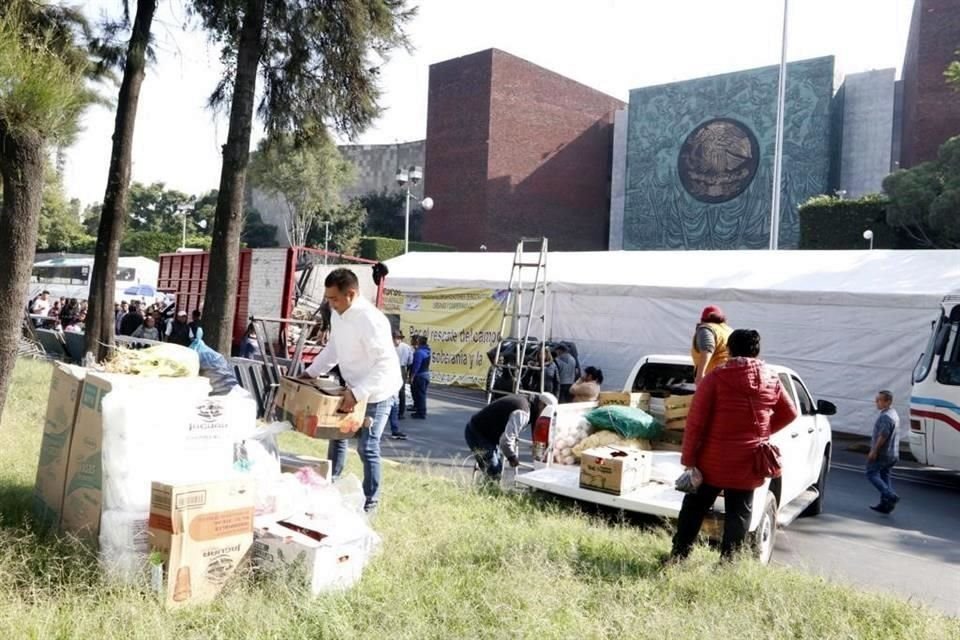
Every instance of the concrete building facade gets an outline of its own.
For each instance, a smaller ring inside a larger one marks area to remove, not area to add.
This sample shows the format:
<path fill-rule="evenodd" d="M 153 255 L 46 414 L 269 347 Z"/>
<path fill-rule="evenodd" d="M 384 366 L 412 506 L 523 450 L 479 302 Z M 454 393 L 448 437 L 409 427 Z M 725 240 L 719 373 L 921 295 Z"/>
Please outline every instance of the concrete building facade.
<path fill-rule="evenodd" d="M 606 250 L 608 235 L 611 159 L 614 113 L 625 105 L 621 101 L 507 53 L 492 49 L 432 65 L 430 71 L 424 193 L 435 200 L 435 208 L 425 216 L 423 235 L 427 241 L 451 245 L 462 250 L 511 250 L 521 236 L 549 236 L 552 250 Z"/>
<path fill-rule="evenodd" d="M 842 98 L 842 136 L 840 144 L 839 188 L 847 198 L 857 198 L 866 194 L 882 192 L 882 180 L 891 172 L 894 166 L 892 160 L 895 105 L 895 68 L 847 75 L 840 91 Z"/>
<path fill-rule="evenodd" d="M 342 145 L 338 147 L 342 155 L 354 165 L 356 173 L 354 181 L 341 192 L 341 198 L 345 201 L 371 192 L 392 191 L 399 189 L 395 181 L 397 170 L 401 167 L 418 166 L 423 167 L 425 159 L 426 140 L 418 140 L 404 143 L 368 145 Z"/>

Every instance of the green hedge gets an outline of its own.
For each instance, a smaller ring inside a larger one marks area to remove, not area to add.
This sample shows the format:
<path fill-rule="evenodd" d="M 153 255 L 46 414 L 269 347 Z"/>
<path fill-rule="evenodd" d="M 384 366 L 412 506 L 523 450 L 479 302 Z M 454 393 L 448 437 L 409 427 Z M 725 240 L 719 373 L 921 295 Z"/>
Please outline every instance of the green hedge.
<path fill-rule="evenodd" d="M 384 261 L 404 254 L 404 241 L 400 239 L 380 237 L 363 237 L 360 242 L 360 257 L 372 260 Z M 440 244 L 410 241 L 410 252 L 445 252 L 456 251 L 453 247 Z"/>
<path fill-rule="evenodd" d="M 892 249 L 901 248 L 902 240 L 899 233 L 886 223 L 886 207 L 889 199 L 881 195 L 868 195 L 858 199 L 842 199 L 831 196 L 816 196 L 801 205 L 799 209 L 800 229 L 800 249 L 809 249 L 844 250 L 868 248 L 869 242 L 863 238 L 864 230 L 871 229 L 874 235 L 874 248 Z"/>

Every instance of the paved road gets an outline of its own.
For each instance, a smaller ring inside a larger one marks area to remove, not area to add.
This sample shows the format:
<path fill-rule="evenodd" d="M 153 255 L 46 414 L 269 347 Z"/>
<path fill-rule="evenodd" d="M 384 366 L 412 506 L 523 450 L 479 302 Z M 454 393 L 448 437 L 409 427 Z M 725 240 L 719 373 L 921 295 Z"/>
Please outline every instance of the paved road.
<path fill-rule="evenodd" d="M 836 581 L 892 593 L 911 601 L 921 602 L 954 616 L 960 615 L 960 474 L 940 473 L 907 463 L 895 472 L 895 483 L 902 500 L 895 513 L 887 516 L 877 514 L 866 508 L 878 500 L 875 491 L 862 476 L 864 454 L 846 450 L 850 442 L 838 442 L 828 486 L 826 512 L 819 517 L 796 520 L 789 528 L 780 530 L 776 545 L 775 562 L 802 568 Z M 400 424 L 410 437 L 405 442 L 384 438 L 384 452 L 387 457 L 401 461 L 428 460 L 432 466 L 454 472 L 462 471 L 464 459 L 469 453 L 463 442 L 463 427 L 470 415 L 484 405 L 482 397 L 475 393 L 440 387 L 431 391 L 429 418 L 425 421 L 407 419 Z"/>

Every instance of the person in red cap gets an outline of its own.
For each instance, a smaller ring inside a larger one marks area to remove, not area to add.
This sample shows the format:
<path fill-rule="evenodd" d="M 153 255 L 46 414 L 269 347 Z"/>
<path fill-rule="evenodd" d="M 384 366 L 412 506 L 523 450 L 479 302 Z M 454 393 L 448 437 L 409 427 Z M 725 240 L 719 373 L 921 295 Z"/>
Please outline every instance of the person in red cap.
<path fill-rule="evenodd" d="M 699 323 L 694 334 L 691 355 L 696 369 L 695 383 L 699 383 L 706 374 L 725 363 L 730 358 L 727 344 L 732 328 L 726 324 L 726 316 L 721 308 L 717 306 L 711 305 L 703 309 Z"/>

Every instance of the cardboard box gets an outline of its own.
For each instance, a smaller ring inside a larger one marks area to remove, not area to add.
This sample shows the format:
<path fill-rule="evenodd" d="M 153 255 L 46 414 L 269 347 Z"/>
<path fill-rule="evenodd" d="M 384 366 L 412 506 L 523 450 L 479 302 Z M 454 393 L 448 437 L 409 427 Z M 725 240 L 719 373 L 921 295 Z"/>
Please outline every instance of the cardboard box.
<path fill-rule="evenodd" d="M 254 486 L 251 479 L 237 479 L 227 481 L 186 485 L 173 485 L 155 481 L 152 485 L 151 504 L 148 529 L 153 550 L 159 552 L 163 559 L 162 591 L 167 605 L 176 606 L 213 601 L 234 572 L 246 561 L 253 542 Z"/>
<path fill-rule="evenodd" d="M 628 494 L 649 482 L 652 468 L 652 457 L 650 452 L 637 449 L 606 446 L 585 450 L 581 457 L 580 487 L 617 495 Z"/>
<path fill-rule="evenodd" d="M 281 454 L 280 459 L 281 469 L 281 473 L 295 473 L 303 468 L 311 468 L 319 475 L 330 482 L 332 478 L 332 461 L 305 455 L 289 454 Z"/>
<path fill-rule="evenodd" d="M 82 368 L 55 362 L 51 381 L 33 498 L 33 511 L 36 519 L 43 527 L 59 527 L 63 505 L 70 449 L 78 407 L 86 371 Z"/>
<path fill-rule="evenodd" d="M 598 406 L 613 405 L 626 406 L 640 409 L 644 411 L 649 411 L 651 397 L 649 393 L 643 392 L 600 392 L 598 400 Z"/>
<path fill-rule="evenodd" d="M 96 546 L 98 537 L 102 498 L 101 453 L 102 439 L 102 420 L 101 405 L 103 397 L 112 390 L 114 383 L 125 376 L 88 371 L 83 384 L 69 455 L 61 521 L 61 528 Z"/>
<path fill-rule="evenodd" d="M 289 378 L 281 379 L 277 404 L 282 409 L 283 418 L 291 423 L 296 430 L 313 438 L 330 439 L 345 439 L 353 437 L 361 427 L 366 414 L 366 401 L 358 402 L 353 411 L 345 414 L 339 412 L 341 397 L 344 391 L 342 387 L 336 386 L 322 380 L 309 380 Z"/>
<path fill-rule="evenodd" d="M 300 572 L 314 595 L 329 591 L 349 588 L 360 580 L 368 556 L 367 541 L 363 536 L 341 536 L 328 529 L 327 524 L 303 514 L 258 528 L 256 533 L 253 551 L 254 564 L 258 569 L 275 570 L 292 570 Z"/>

